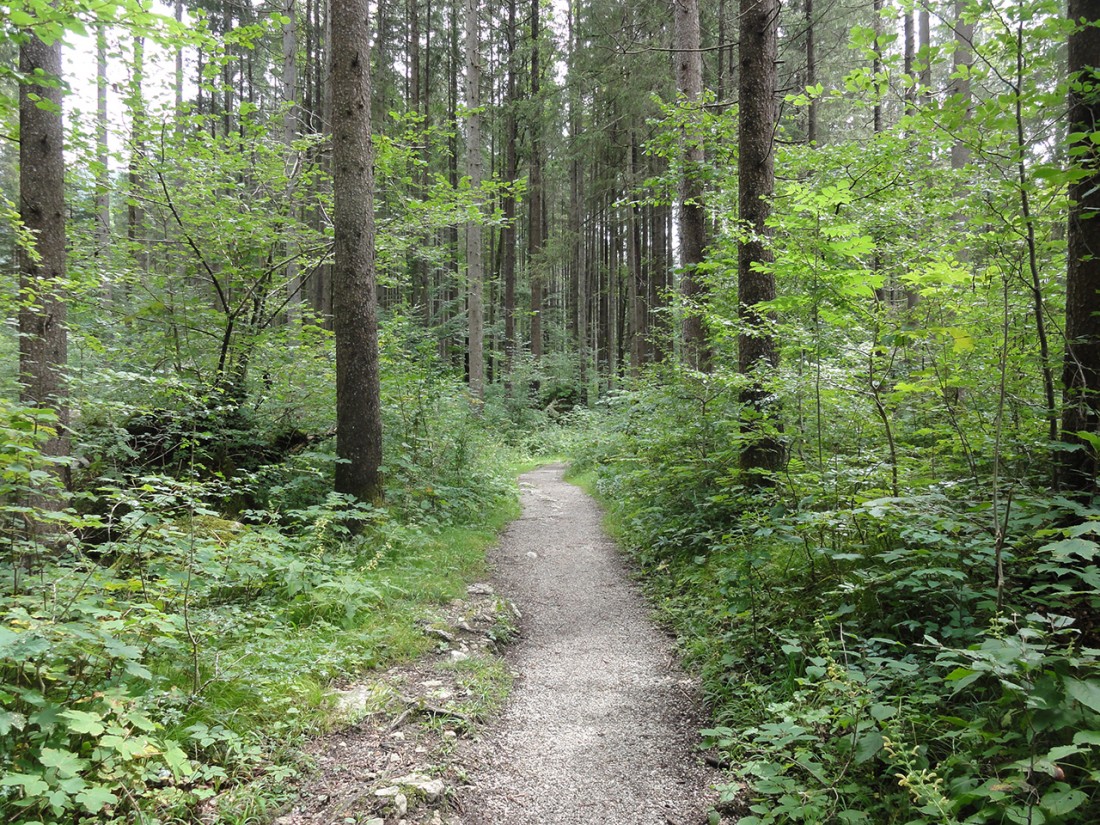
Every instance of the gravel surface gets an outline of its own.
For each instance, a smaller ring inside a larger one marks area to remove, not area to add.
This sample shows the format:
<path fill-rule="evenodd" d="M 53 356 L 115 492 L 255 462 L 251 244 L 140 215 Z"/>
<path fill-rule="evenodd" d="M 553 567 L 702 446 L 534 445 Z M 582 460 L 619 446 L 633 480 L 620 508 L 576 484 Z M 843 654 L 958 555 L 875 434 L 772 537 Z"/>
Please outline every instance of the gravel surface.
<path fill-rule="evenodd" d="M 462 795 L 462 825 L 703 825 L 716 798 L 709 786 L 720 779 L 701 762 L 695 749 L 700 718 L 695 707 L 695 684 L 679 670 L 667 636 L 654 626 L 616 548 L 601 527 L 601 510 L 583 491 L 562 481 L 562 466 L 548 466 L 522 476 L 524 515 L 507 529 L 493 558 L 500 593 L 514 601 L 522 613 L 522 636 L 509 655 L 519 681 L 501 719 L 474 746 L 471 788 Z"/>

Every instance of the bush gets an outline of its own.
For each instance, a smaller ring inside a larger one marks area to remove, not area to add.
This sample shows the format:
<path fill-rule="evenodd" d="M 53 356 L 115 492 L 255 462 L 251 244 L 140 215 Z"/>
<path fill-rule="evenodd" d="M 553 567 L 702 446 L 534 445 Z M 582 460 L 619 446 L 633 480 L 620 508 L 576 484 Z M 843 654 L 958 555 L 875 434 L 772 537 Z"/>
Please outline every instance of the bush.
<path fill-rule="evenodd" d="M 611 510 L 612 522 L 643 568 L 644 581 L 678 635 L 689 663 L 700 670 L 716 724 L 703 733 L 735 767 L 725 794 L 743 809 L 741 822 L 956 823 L 1088 823 L 1100 816 L 1100 659 L 1096 630 L 1100 511 L 1041 491 L 1016 492 L 997 512 L 969 485 L 911 480 L 900 496 L 883 497 L 881 484 L 860 485 L 858 461 L 836 456 L 825 470 L 792 461 L 787 485 L 757 492 L 743 486 L 737 468 L 740 439 L 737 380 L 720 374 L 669 376 L 663 385 L 610 397 L 577 443 L 576 471 L 589 474 Z"/>

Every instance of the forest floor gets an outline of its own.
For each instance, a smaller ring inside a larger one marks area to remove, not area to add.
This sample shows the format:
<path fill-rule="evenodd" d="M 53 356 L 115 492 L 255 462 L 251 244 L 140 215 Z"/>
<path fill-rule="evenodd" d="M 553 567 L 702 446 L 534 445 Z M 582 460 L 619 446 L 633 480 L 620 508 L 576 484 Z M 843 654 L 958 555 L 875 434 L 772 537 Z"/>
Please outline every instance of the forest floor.
<path fill-rule="evenodd" d="M 521 476 L 523 515 L 507 528 L 490 556 L 494 582 L 471 585 L 468 598 L 448 605 L 425 626 L 440 642 L 436 656 L 392 669 L 365 685 L 349 686 L 342 700 L 359 722 L 316 741 L 313 751 L 316 767 L 292 810 L 276 820 L 277 825 L 432 823 L 440 825 L 700 825 L 721 821 L 712 811 L 717 797 L 711 786 L 721 778 L 700 759 L 697 731 L 702 725 L 695 682 L 679 669 L 669 637 L 652 623 L 647 605 L 631 581 L 628 567 L 603 529 L 601 512 L 591 497 L 562 480 L 563 466 L 549 465 Z M 513 630 L 516 618 L 521 633 L 500 659 L 495 646 Z M 501 712 L 499 704 L 513 678 L 515 684 Z"/>

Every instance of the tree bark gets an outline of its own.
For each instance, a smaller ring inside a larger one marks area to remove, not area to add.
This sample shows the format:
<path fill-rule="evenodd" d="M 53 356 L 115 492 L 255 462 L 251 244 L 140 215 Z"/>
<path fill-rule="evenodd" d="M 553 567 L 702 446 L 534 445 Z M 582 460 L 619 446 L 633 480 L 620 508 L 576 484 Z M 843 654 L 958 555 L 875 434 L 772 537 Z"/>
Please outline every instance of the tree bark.
<path fill-rule="evenodd" d="M 648 291 L 642 261 L 642 218 L 640 206 L 632 197 L 628 206 L 628 226 L 627 249 L 628 254 L 630 322 L 630 371 L 634 377 L 640 376 L 644 364 L 647 359 L 647 303 Z M 629 185 L 632 190 L 637 184 L 639 147 L 636 133 L 631 129 L 629 153 Z"/>
<path fill-rule="evenodd" d="M 775 299 L 775 278 L 768 268 L 773 260 L 766 221 L 770 213 L 774 182 L 773 136 L 776 124 L 777 0 L 741 0 L 739 115 L 739 210 L 745 236 L 739 244 L 738 278 L 739 298 L 739 371 L 749 379 L 741 394 L 743 413 L 742 431 L 746 438 L 740 463 L 748 484 L 769 485 L 770 475 L 780 468 L 783 452 L 774 430 L 778 425 L 766 381 L 778 365 L 778 350 L 770 324 L 773 318 L 760 304 Z"/>
<path fill-rule="evenodd" d="M 292 190 L 296 183 L 294 171 L 297 158 L 292 146 L 298 135 L 299 107 L 297 102 L 299 98 L 297 65 L 298 43 L 297 0 L 284 0 L 283 12 L 287 19 L 282 31 L 282 60 L 283 136 L 287 154 L 288 177 L 287 182 L 288 190 Z M 289 315 L 296 315 L 301 303 L 302 284 L 296 261 L 287 262 L 285 274 Z M 285 252 L 291 253 L 293 248 L 288 244 Z M 291 210 L 290 218 L 298 217 Z"/>
<path fill-rule="evenodd" d="M 504 339 L 506 380 L 509 381 L 513 370 L 516 352 L 516 197 L 510 189 L 504 196 L 502 204 L 503 220 L 501 231 L 502 257 L 502 275 L 504 291 Z M 518 105 L 517 92 L 516 40 L 517 36 L 516 20 L 517 0 L 508 0 L 506 37 L 507 69 L 505 111 L 505 160 L 504 177 L 507 184 L 514 185 L 518 177 L 517 143 L 518 139 L 517 116 L 516 109 Z"/>
<path fill-rule="evenodd" d="M 440 338 L 440 356 L 443 363 L 453 364 L 458 350 L 450 321 L 454 313 L 458 298 L 459 264 L 459 228 L 456 222 L 450 224 L 445 231 L 445 244 L 447 248 L 447 261 L 442 275 L 443 283 L 441 290 L 442 308 L 439 319 L 445 331 Z M 447 117 L 448 123 L 457 123 L 458 97 L 458 80 L 461 62 L 460 49 L 460 0 L 451 0 L 449 8 Z M 452 191 L 458 190 L 459 182 L 459 141 L 457 130 L 451 129 L 448 141 L 448 180 Z"/>
<path fill-rule="evenodd" d="M 28 31 L 19 50 L 19 67 L 26 81 L 19 85 L 19 111 L 20 215 L 26 229 L 34 235 L 34 252 L 19 246 L 20 287 L 23 299 L 19 311 L 19 350 L 20 400 L 31 407 L 52 410 L 56 416 L 57 433 L 44 444 L 45 455 L 66 456 L 69 446 L 67 427 L 69 420 L 68 392 L 64 374 L 67 358 L 66 297 L 63 292 L 67 266 L 64 173 L 60 39 L 48 45 Z M 36 73 L 47 79 L 36 83 Z"/>
<path fill-rule="evenodd" d="M 916 90 L 912 82 L 914 75 L 915 51 L 915 39 L 914 16 L 913 12 L 908 10 L 903 13 L 903 72 L 908 79 L 907 85 L 904 94 L 904 111 L 907 115 L 912 113 L 916 97 Z"/>
<path fill-rule="evenodd" d="M 570 0 L 568 7 L 568 84 L 570 164 L 570 186 L 568 224 L 575 313 L 575 341 L 578 363 L 580 401 L 588 404 L 589 363 L 586 235 L 583 223 L 583 170 L 578 142 L 581 130 L 582 114 L 580 80 L 577 69 L 578 37 L 578 0 Z"/>
<path fill-rule="evenodd" d="M 145 236 L 145 211 L 142 203 L 143 177 L 141 173 L 141 164 L 144 153 L 145 125 L 145 111 L 143 93 L 145 54 L 144 36 L 136 35 L 133 44 L 133 67 L 128 101 L 131 117 L 130 155 L 128 173 L 127 239 L 130 245 L 130 250 L 140 268 L 147 272 L 150 266 L 150 260 L 148 240 Z"/>
<path fill-rule="evenodd" d="M 97 28 L 97 112 L 96 135 L 97 158 L 95 208 L 96 219 L 95 226 L 96 252 L 97 257 L 107 255 L 110 247 L 111 216 L 110 211 L 110 180 L 108 134 L 108 86 L 107 71 L 108 65 L 106 24 L 100 24 Z M 111 298 L 109 285 L 104 291 L 104 298 Z"/>
<path fill-rule="evenodd" d="M 817 84 L 817 71 L 814 8 L 813 0 L 805 0 L 804 12 L 806 29 L 805 38 L 806 84 L 809 88 Z M 807 106 L 806 142 L 810 145 L 815 145 L 818 141 L 818 104 L 816 98 L 811 98 Z"/>
<path fill-rule="evenodd" d="M 1064 408 L 1062 415 L 1062 442 L 1074 449 L 1062 453 L 1060 483 L 1064 488 L 1084 494 L 1094 494 L 1100 461 L 1100 450 L 1077 433 L 1100 437 L 1100 223 L 1094 217 L 1100 210 L 1100 172 L 1095 146 L 1088 138 L 1100 122 L 1100 47 L 1100 12 L 1091 0 L 1069 0 L 1068 15 L 1078 25 L 1069 36 L 1068 65 L 1071 81 L 1069 104 L 1069 132 L 1087 135 L 1075 145 L 1086 151 L 1078 160 L 1079 167 L 1089 173 L 1069 186 L 1068 252 L 1066 298 L 1066 347 L 1063 371 Z"/>
<path fill-rule="evenodd" d="M 531 0 L 530 38 L 531 42 L 530 87 L 531 91 L 529 131 L 530 143 L 528 247 L 528 263 L 531 298 L 531 354 L 536 361 L 543 356 L 543 278 L 545 234 L 543 164 L 542 149 L 542 127 L 543 111 L 541 95 L 541 74 L 540 51 L 541 33 L 540 12 L 541 0 Z"/>
<path fill-rule="evenodd" d="M 466 230 L 467 250 L 467 289 L 469 373 L 469 386 L 471 394 L 478 399 L 485 397 L 483 297 L 484 269 L 482 243 L 482 221 L 479 213 L 475 219 L 467 222 Z M 483 169 L 480 106 L 481 65 L 480 44 L 480 0 L 466 0 L 466 100 L 468 112 L 467 129 L 467 173 L 476 199 L 483 178 Z"/>
<path fill-rule="evenodd" d="M 971 100 L 971 86 L 969 78 L 965 76 L 973 61 L 972 42 L 974 35 L 974 23 L 964 20 L 965 0 L 955 0 L 955 49 L 953 57 L 953 78 L 948 92 L 957 99 L 957 103 L 966 107 L 966 116 L 968 119 Z M 970 152 L 968 145 L 960 140 L 953 144 L 951 154 L 951 169 L 959 170 L 965 167 L 969 160 Z"/>
<path fill-rule="evenodd" d="M 382 462 L 382 436 L 374 236 L 373 171 L 368 0 L 331 0 L 332 143 L 334 202 L 333 326 L 336 347 L 337 397 L 337 445 L 336 490 L 365 502 L 380 503 L 383 497 Z"/>
<path fill-rule="evenodd" d="M 419 118 L 417 128 L 420 136 L 415 154 L 416 160 L 422 164 L 413 177 L 413 197 L 423 200 L 426 190 L 426 179 L 423 173 L 427 153 L 426 108 L 422 99 L 424 61 L 422 57 L 421 36 L 420 0 L 408 0 L 407 8 L 409 28 L 408 43 L 408 109 Z M 414 312 L 418 312 L 426 329 L 432 321 L 430 272 L 424 252 L 430 241 L 429 237 L 420 233 L 408 254 L 411 304 Z"/>
<path fill-rule="evenodd" d="M 702 165 L 704 161 L 704 149 L 702 140 L 695 125 L 702 94 L 702 67 L 700 25 L 698 0 L 672 0 L 675 24 L 675 59 L 678 89 L 685 107 L 685 127 L 680 137 L 684 171 L 680 181 L 679 204 L 679 228 L 681 252 L 681 292 L 685 305 L 682 331 L 685 363 L 694 369 L 708 370 L 711 356 L 703 308 L 706 298 L 706 288 L 698 274 L 697 267 L 703 262 L 705 245 L 705 213 L 703 201 Z"/>
<path fill-rule="evenodd" d="M 882 97 L 878 90 L 879 86 L 879 78 L 882 72 L 881 32 L 882 28 L 882 0 L 873 0 L 872 6 L 874 39 L 872 67 L 872 77 L 875 90 L 874 94 L 873 117 L 872 127 L 873 133 L 877 134 L 883 131 L 883 114 Z"/>
<path fill-rule="evenodd" d="M 182 42 L 176 49 L 174 59 L 174 88 L 176 127 L 177 136 L 182 135 L 183 129 L 182 119 L 184 98 L 184 56 Z M 177 23 L 182 23 L 184 6 L 183 0 L 174 0 L 174 18 Z"/>

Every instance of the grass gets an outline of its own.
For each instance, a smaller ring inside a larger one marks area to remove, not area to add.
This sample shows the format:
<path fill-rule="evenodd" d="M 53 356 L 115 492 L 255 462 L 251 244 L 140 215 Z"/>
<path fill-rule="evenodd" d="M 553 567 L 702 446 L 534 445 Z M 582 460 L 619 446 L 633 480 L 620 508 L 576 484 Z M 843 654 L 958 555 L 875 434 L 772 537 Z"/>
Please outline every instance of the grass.
<path fill-rule="evenodd" d="M 463 713 L 475 719 L 485 718 L 501 708 L 510 693 L 513 681 L 512 673 L 501 659 L 493 658 L 474 657 L 454 664 L 454 668 L 459 671 L 458 684 L 469 692 L 469 699 L 459 708 Z"/>
<path fill-rule="evenodd" d="M 507 498 L 481 514 L 477 525 L 441 528 L 399 548 L 391 549 L 359 567 L 340 566 L 339 578 L 346 591 L 382 594 L 365 609 L 351 611 L 326 605 L 302 607 L 313 594 L 299 594 L 288 600 L 261 596 L 249 604 L 223 604 L 202 609 L 195 617 L 201 685 L 197 702 L 184 700 L 194 682 L 191 661 L 162 662 L 157 670 L 178 685 L 176 721 L 166 733 L 171 738 L 196 740 L 196 730 L 205 731 L 204 760 L 225 770 L 222 777 L 215 770 L 208 779 L 211 792 L 217 792 L 219 822 L 255 822 L 287 800 L 288 784 L 282 779 L 302 766 L 300 747 L 305 739 L 346 723 L 334 704 L 332 686 L 361 679 L 368 673 L 430 652 L 436 642 L 425 636 L 418 622 L 432 607 L 465 595 L 466 585 L 485 576 L 485 553 L 503 527 L 520 514 L 517 501 Z M 461 663 L 464 681 L 472 688 L 471 713 L 478 716 L 503 702 L 510 684 L 506 669 L 491 664 Z"/>

